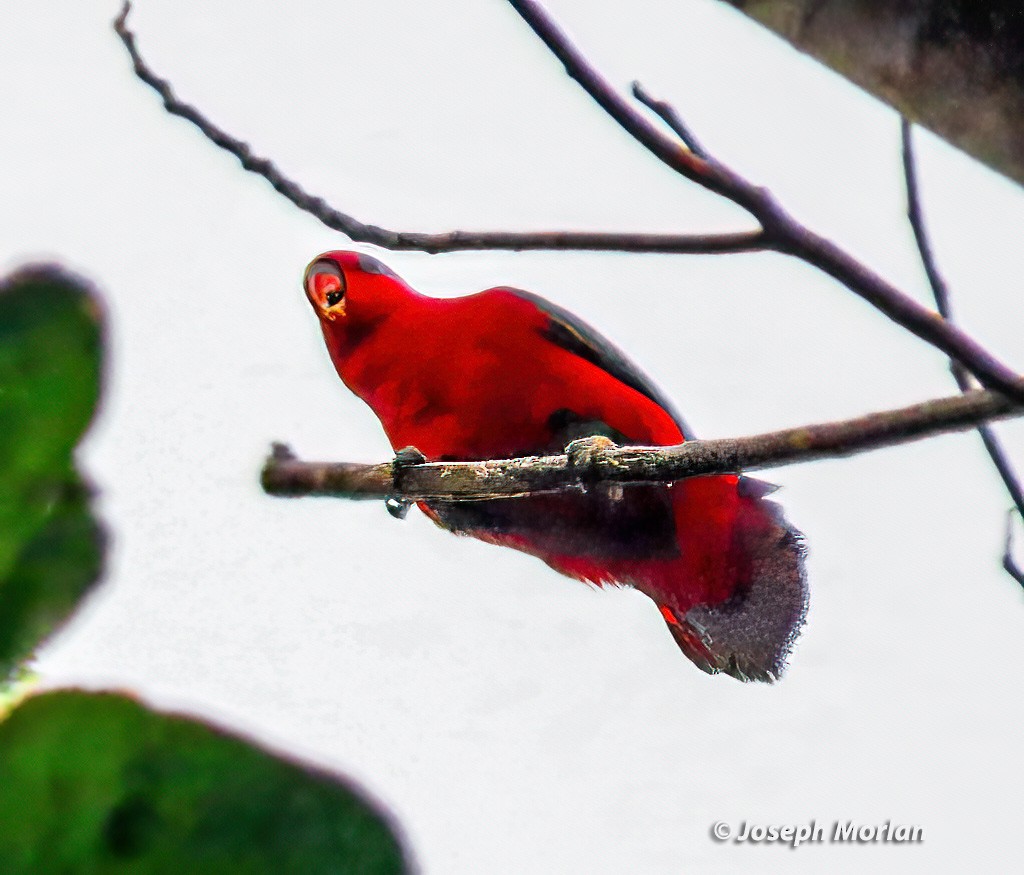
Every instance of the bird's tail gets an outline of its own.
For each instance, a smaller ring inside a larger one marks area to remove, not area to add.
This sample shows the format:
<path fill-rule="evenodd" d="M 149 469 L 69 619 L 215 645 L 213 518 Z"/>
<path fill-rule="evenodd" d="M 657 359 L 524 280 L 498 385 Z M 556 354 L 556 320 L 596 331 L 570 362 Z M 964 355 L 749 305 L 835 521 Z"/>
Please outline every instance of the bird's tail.
<path fill-rule="evenodd" d="M 731 501 L 707 502 L 707 495 L 700 495 L 699 507 L 733 508 L 724 519 L 720 517 L 704 528 L 705 538 L 683 535 L 681 566 L 687 576 L 685 591 L 703 590 L 705 595 L 689 605 L 690 599 L 656 599 L 678 645 L 692 662 L 708 673 L 725 673 L 744 681 L 775 681 L 781 674 L 804 620 L 809 600 L 804 568 L 805 549 L 801 533 L 788 523 L 780 506 L 764 497 L 773 487 L 751 478 L 714 477 L 685 481 L 701 491 L 736 489 Z M 691 520 L 683 532 L 700 532 L 702 528 Z M 683 505 L 693 498 L 684 494 Z"/>

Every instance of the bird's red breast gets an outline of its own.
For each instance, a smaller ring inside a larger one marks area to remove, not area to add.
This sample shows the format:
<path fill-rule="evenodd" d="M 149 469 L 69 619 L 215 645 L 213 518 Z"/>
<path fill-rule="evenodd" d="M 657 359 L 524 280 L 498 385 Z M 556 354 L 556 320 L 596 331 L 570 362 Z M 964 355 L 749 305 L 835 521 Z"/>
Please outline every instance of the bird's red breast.
<path fill-rule="evenodd" d="M 574 438 L 600 434 L 624 445 L 672 445 L 692 436 L 654 384 L 616 347 L 572 314 L 534 295 L 511 288 L 496 288 L 459 298 L 434 299 L 417 293 L 378 261 L 364 254 L 340 251 L 321 254 L 307 269 L 304 288 L 320 320 L 330 357 L 344 383 L 376 412 L 394 449 L 413 446 L 431 460 L 477 460 L 559 452 Z M 708 672 L 724 671 L 742 679 L 774 679 L 779 674 L 806 611 L 802 540 L 776 504 L 765 499 L 766 483 L 732 475 L 691 478 L 672 485 L 648 484 L 600 487 L 589 491 L 475 502 L 431 502 L 422 508 L 443 527 L 536 555 L 563 574 L 597 583 L 616 582 L 631 585 L 653 598 L 685 655 Z"/>

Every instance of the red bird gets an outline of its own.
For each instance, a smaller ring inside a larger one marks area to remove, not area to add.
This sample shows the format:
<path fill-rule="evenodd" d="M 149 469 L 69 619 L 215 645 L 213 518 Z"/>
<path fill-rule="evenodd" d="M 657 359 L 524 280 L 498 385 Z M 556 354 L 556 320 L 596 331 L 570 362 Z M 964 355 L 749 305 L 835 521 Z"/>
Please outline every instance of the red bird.
<path fill-rule="evenodd" d="M 604 337 L 567 311 L 531 293 L 502 286 L 455 299 L 435 299 L 416 292 L 378 260 L 359 252 L 333 251 L 317 257 L 306 270 L 303 287 L 320 321 L 331 360 L 344 383 L 375 411 L 394 449 L 415 447 L 430 460 L 482 460 L 562 452 L 570 440 L 601 434 L 621 445 L 673 445 L 694 437 L 651 381 Z M 746 680 L 776 680 L 807 612 L 802 536 L 787 523 L 780 507 L 764 498 L 773 487 L 741 475 L 693 477 L 673 484 L 616 485 L 586 491 L 470 502 L 423 501 L 421 508 L 443 528 L 530 553 L 565 575 L 598 584 L 615 582 L 635 587 L 655 601 L 682 651 L 701 669 Z"/>

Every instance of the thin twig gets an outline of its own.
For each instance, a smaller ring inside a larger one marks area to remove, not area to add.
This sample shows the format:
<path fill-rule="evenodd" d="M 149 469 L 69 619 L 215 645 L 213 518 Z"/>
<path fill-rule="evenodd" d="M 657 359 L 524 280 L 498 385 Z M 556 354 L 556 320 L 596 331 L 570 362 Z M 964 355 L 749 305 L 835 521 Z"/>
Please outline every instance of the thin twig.
<path fill-rule="evenodd" d="M 564 455 L 472 462 L 434 462 L 400 465 L 397 470 L 392 464 L 312 463 L 299 461 L 278 446 L 262 471 L 262 485 L 269 494 L 291 497 L 313 495 L 355 498 L 444 499 L 471 500 L 519 496 L 561 490 L 600 483 L 670 482 L 692 476 L 741 472 L 828 458 L 838 458 L 975 426 L 981 421 L 1024 414 L 1024 408 L 989 390 L 976 391 L 838 422 L 812 425 L 737 439 L 695 440 L 673 447 L 617 447 L 603 438 L 579 440 L 571 444 Z"/>
<path fill-rule="evenodd" d="M 535 0 L 509 0 L 510 4 L 563 65 L 566 71 L 607 114 L 649 151 L 681 175 L 743 207 L 759 221 L 773 250 L 800 258 L 828 274 L 902 326 L 968 368 L 987 387 L 997 389 L 1020 401 L 1024 401 L 1024 379 L 965 333 L 916 302 L 833 243 L 802 225 L 782 209 L 768 190 L 753 184 L 717 160 L 704 160 L 656 128 L 602 77 Z"/>
<path fill-rule="evenodd" d="M 921 261 L 934 296 L 938 311 L 944 319 L 953 320 L 949 292 L 944 279 L 938 270 L 928 235 L 925 229 L 916 170 L 916 163 L 912 142 L 911 124 L 905 116 L 901 116 L 902 161 L 907 197 L 907 213 Z"/>
<path fill-rule="evenodd" d="M 911 125 L 906 117 L 901 117 L 902 159 L 907 197 L 908 217 L 924 269 L 940 314 L 947 320 L 952 320 L 952 314 L 949 289 L 938 268 L 925 227 L 916 170 L 916 162 L 913 149 Z M 994 430 L 984 423 L 977 427 L 984 445 L 1019 514 L 1024 518 L 1024 488 Z M 973 387 L 970 378 L 956 362 L 951 362 L 951 370 L 960 390 L 965 393 Z M 1008 545 L 1004 566 L 1012 574 L 1012 560 Z"/>
<path fill-rule="evenodd" d="M 525 233 L 455 231 L 441 234 L 398 232 L 361 222 L 329 206 L 322 198 L 314 197 L 283 175 L 268 159 L 253 156 L 249 146 L 213 125 L 195 108 L 176 99 L 168 82 L 155 75 L 138 53 L 133 35 L 125 24 L 131 3 L 127 3 L 113 25 L 130 55 L 136 75 L 160 95 L 168 112 L 189 120 L 215 144 L 236 156 L 245 169 L 260 175 L 293 204 L 356 241 L 371 243 L 392 250 L 414 250 L 432 253 L 471 249 L 541 249 L 720 254 L 771 249 L 799 257 L 840 281 L 900 325 L 968 367 L 984 385 L 1024 402 L 1024 380 L 970 337 L 921 306 L 836 246 L 793 220 L 781 209 L 767 190 L 754 186 L 717 161 L 706 161 L 662 133 L 621 98 L 596 74 L 534 3 L 511 2 L 566 64 L 567 69 L 628 132 L 682 175 L 748 209 L 761 223 L 763 230 L 724 235 L 678 235 L 594 234 L 565 231 Z"/>
<path fill-rule="evenodd" d="M 705 160 L 711 160 L 709 155 L 672 105 L 664 101 L 653 98 L 643 87 L 639 81 L 634 81 L 632 85 L 632 93 L 635 98 L 654 112 L 676 133 L 689 150 L 699 157 Z"/>
<path fill-rule="evenodd" d="M 1002 564 L 1005 571 L 1019 583 L 1024 588 L 1024 569 L 1015 561 L 1013 553 L 1013 525 L 1014 511 L 1010 510 L 1007 517 L 1005 545 Z"/>

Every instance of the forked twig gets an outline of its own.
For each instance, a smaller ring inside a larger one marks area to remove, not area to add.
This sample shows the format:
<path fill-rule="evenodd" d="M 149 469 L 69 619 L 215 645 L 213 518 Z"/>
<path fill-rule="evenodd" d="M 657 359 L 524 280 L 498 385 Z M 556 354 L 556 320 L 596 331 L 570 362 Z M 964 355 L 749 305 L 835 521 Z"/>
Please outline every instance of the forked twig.
<path fill-rule="evenodd" d="M 770 248 L 805 261 L 833 277 L 897 323 L 967 367 L 986 387 L 997 389 L 1018 400 L 1024 400 L 1024 378 L 995 357 L 971 337 L 915 301 L 832 242 L 810 230 L 784 211 L 768 190 L 751 183 L 719 161 L 703 159 L 671 137 L 665 135 L 603 78 L 535 0 L 509 0 L 510 4 L 563 65 L 566 71 L 618 124 L 660 160 L 686 178 L 746 209 L 762 225 Z"/>
<path fill-rule="evenodd" d="M 656 99 L 649 95 L 639 81 L 634 81 L 631 89 L 633 96 L 659 116 L 679 137 L 689 150 L 699 157 L 705 160 L 711 160 L 709 154 L 703 147 L 672 105 L 664 101 Z"/>

